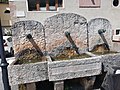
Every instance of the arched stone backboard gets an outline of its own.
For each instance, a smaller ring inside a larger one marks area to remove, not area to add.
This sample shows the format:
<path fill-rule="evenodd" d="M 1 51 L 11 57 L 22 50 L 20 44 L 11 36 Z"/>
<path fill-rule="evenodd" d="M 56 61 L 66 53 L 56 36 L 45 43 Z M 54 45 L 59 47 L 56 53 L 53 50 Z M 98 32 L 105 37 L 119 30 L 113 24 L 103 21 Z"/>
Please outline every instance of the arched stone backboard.
<path fill-rule="evenodd" d="M 43 25 L 39 22 L 31 20 L 27 20 L 29 21 L 21 21 L 17 22 L 13 25 L 11 29 L 12 29 L 13 39 L 13 43 L 15 51 L 15 55 L 18 59 L 22 51 L 28 50 L 35 49 L 32 44 L 26 37 L 26 35 L 31 34 L 33 38 L 33 39 L 38 46 L 41 50 L 42 51 L 44 52 L 45 50 L 45 38 L 44 34 L 45 36 Z"/>
<path fill-rule="evenodd" d="M 77 14 L 71 13 L 63 13 L 61 14 L 55 15 L 46 19 L 44 23 L 45 32 L 46 36 L 46 49 L 50 55 L 55 56 L 61 52 L 65 47 L 70 47 L 71 45 L 65 36 L 65 32 L 67 31 L 71 33 L 70 34 L 75 43 L 80 50 L 82 51 L 86 50 L 87 46 L 87 21 L 84 17 Z"/>
<path fill-rule="evenodd" d="M 103 41 L 100 36 L 98 32 L 98 30 L 103 29 L 107 31 L 104 33 L 105 38 L 108 43 L 108 44 L 110 47 L 111 49 L 111 45 L 112 39 L 111 41 L 112 33 L 112 28 L 110 23 L 107 19 L 101 18 L 97 18 L 90 20 L 88 23 L 88 30 L 89 34 L 87 35 L 89 35 L 88 40 L 89 38 L 89 50 L 91 51 L 94 47 L 96 45 L 102 44 L 103 42 Z"/>

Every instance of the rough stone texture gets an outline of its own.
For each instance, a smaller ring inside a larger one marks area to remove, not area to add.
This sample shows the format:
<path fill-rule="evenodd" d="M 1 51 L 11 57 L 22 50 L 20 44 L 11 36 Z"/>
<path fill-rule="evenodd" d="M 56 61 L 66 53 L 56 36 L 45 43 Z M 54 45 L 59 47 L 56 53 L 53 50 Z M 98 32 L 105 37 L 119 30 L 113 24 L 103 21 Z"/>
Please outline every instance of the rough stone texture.
<path fill-rule="evenodd" d="M 46 49 L 50 55 L 55 56 L 60 53 L 60 52 L 64 50 L 63 49 L 67 47 L 71 47 L 71 45 L 65 36 L 65 32 L 67 31 L 71 33 L 70 34 L 72 38 L 77 46 L 79 48 L 83 51 L 86 50 L 87 46 L 87 26 L 86 24 L 87 20 L 83 17 L 79 15 L 71 13 L 63 13 L 61 14 L 60 14 L 47 18 L 44 23 L 46 38 Z"/>
<path fill-rule="evenodd" d="M 22 51 L 26 49 L 32 49 L 34 48 L 30 41 L 26 38 L 26 35 L 31 34 L 34 40 L 38 46 L 42 51 L 45 51 L 45 39 L 44 35 L 45 35 L 43 26 L 40 22 L 29 20 L 27 21 L 22 21 L 15 23 L 12 27 L 13 41 L 14 48 L 16 57 L 17 55 L 18 54 Z"/>
<path fill-rule="evenodd" d="M 89 50 L 91 51 L 94 47 L 96 45 L 102 44 L 103 42 L 103 41 L 98 33 L 98 30 L 101 29 L 105 29 L 106 31 L 104 34 L 105 38 L 107 41 L 111 49 L 111 45 L 112 39 L 111 41 L 112 33 L 112 28 L 110 23 L 107 19 L 101 18 L 94 18 L 96 19 L 92 19 L 92 20 L 88 22 L 88 30 L 89 34 L 88 32 L 89 38 L 88 36 L 89 40 Z"/>
<path fill-rule="evenodd" d="M 48 75 L 47 70 L 48 72 L 47 67 L 47 62 L 41 62 L 37 63 L 26 64 L 20 65 L 12 65 L 10 66 L 8 72 L 9 70 L 9 77 L 10 85 L 14 85 L 19 84 L 28 83 L 40 81 L 47 80 L 48 79 Z"/>
<path fill-rule="evenodd" d="M 120 53 L 116 53 L 118 54 L 112 54 L 106 55 L 102 55 L 100 59 L 101 60 L 103 64 L 108 64 L 112 66 L 112 67 L 117 66 L 117 67 L 120 66 Z"/>
<path fill-rule="evenodd" d="M 99 59 L 101 57 L 92 57 L 94 58 L 79 59 L 64 61 L 48 62 L 48 70 L 49 80 L 52 81 L 57 81 L 61 80 L 70 79 L 82 77 L 97 75 L 101 73 L 101 63 Z"/>
<path fill-rule="evenodd" d="M 79 60 L 61 61 L 51 62 L 49 60 L 48 65 L 49 80 L 51 81 L 55 81 L 69 79 L 81 77 L 91 76 L 100 74 L 102 69 L 101 64 L 102 62 L 104 66 L 106 64 L 111 66 L 112 69 L 112 67 L 116 67 L 120 66 L 120 55 L 119 53 L 117 54 L 113 54 L 98 56 L 90 58 L 83 59 Z M 105 71 L 107 71 L 105 67 L 104 70 Z"/>

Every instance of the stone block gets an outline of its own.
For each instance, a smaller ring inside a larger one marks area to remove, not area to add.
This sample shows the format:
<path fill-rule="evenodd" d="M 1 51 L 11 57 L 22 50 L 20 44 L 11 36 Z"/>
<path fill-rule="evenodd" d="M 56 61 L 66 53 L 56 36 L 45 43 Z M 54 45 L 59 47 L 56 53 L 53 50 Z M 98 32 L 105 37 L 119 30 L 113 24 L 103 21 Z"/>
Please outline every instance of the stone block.
<path fill-rule="evenodd" d="M 9 79 L 10 85 L 14 85 L 28 83 L 40 81 L 48 80 L 48 75 L 47 62 L 40 62 L 36 63 L 27 64 L 17 65 L 11 65 L 8 69 L 9 73 L 8 71 L 9 75 Z"/>
<path fill-rule="evenodd" d="M 93 57 L 91 58 L 81 59 L 77 59 L 62 61 L 58 61 L 48 62 L 48 73 L 49 81 L 57 81 L 61 80 L 70 79 L 82 77 L 92 76 L 97 75 L 101 73 L 101 66 L 102 66 L 99 58 L 101 57 Z"/>

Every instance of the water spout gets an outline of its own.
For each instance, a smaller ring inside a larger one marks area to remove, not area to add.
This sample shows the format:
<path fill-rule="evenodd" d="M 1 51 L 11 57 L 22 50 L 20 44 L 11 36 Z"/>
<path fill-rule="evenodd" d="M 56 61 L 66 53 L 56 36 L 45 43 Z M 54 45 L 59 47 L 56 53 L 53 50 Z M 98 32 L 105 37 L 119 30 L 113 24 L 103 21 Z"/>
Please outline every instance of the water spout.
<path fill-rule="evenodd" d="M 106 49 L 109 51 L 110 50 L 107 40 L 105 38 L 104 33 L 107 31 L 103 29 L 99 29 L 98 32 L 98 33 L 103 41 Z"/>
<path fill-rule="evenodd" d="M 37 51 L 40 55 L 40 56 L 44 56 L 41 50 L 34 40 L 31 34 L 27 34 L 26 37 L 31 43 L 33 46 Z"/>

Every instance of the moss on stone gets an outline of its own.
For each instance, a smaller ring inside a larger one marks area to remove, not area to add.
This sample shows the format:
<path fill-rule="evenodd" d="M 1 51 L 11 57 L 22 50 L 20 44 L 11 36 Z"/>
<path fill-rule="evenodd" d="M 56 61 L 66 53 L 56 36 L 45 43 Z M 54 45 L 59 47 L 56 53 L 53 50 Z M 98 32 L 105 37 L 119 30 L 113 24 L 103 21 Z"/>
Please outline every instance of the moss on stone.
<path fill-rule="evenodd" d="M 56 61 L 60 60 L 64 60 L 77 59 L 87 58 L 90 57 L 90 56 L 84 53 L 80 55 L 78 55 L 76 54 L 72 56 L 68 56 L 62 55 L 57 57 L 53 57 L 53 60 Z"/>
<path fill-rule="evenodd" d="M 27 50 L 21 53 L 23 54 L 19 55 L 19 59 L 18 57 L 17 60 L 15 64 L 23 64 L 34 63 L 43 61 L 47 61 L 46 60 L 45 56 L 40 56 L 40 54 L 36 51 L 34 49 L 30 50 L 29 49 Z"/>
<path fill-rule="evenodd" d="M 113 51 L 107 51 L 101 52 L 97 52 L 93 51 L 95 52 L 90 52 L 96 55 L 101 55 L 110 54 L 114 54 L 118 52 Z"/>

